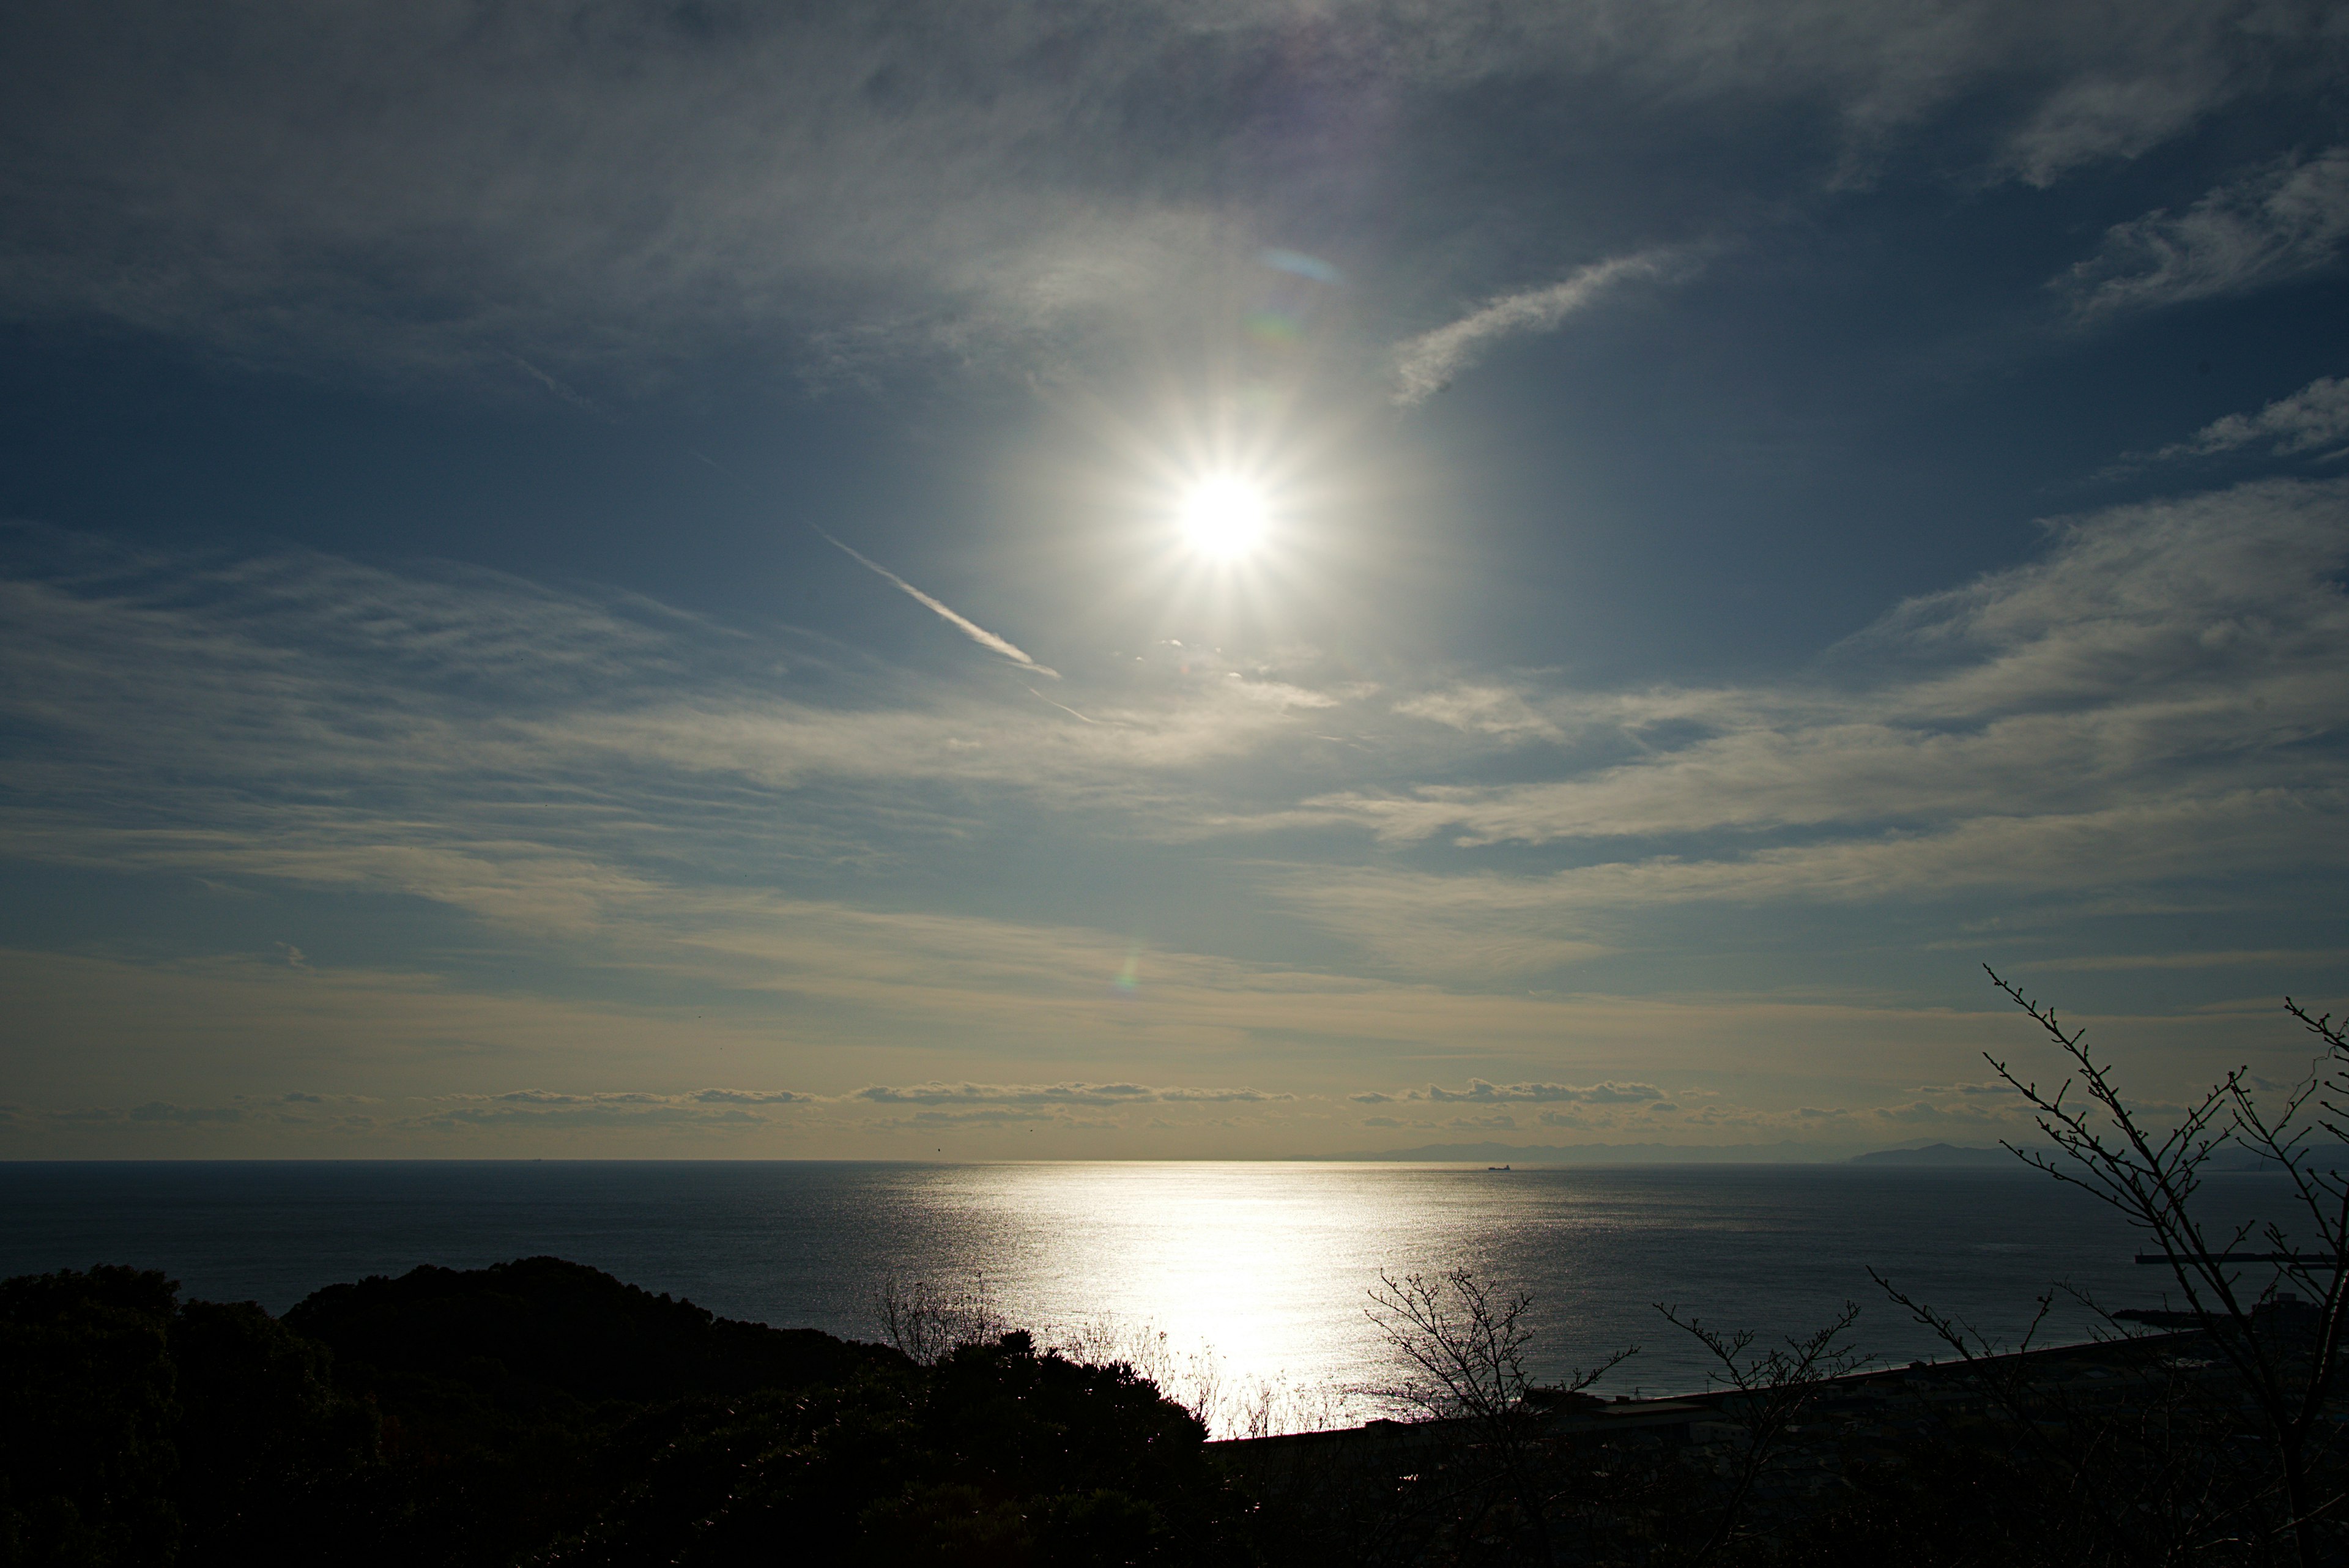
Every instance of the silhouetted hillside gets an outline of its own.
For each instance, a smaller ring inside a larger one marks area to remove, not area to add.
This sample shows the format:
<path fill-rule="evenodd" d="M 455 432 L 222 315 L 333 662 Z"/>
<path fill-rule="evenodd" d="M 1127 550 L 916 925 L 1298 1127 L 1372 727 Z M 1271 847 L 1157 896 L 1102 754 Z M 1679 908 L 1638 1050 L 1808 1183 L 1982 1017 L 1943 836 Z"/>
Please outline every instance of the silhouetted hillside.
<path fill-rule="evenodd" d="M 1128 1368 L 1076 1365 L 1013 1334 L 921 1367 L 889 1348 L 730 1320 L 576 1264 L 539 1257 L 472 1272 L 429 1268 L 321 1290 L 277 1321 L 256 1306 L 184 1302 L 163 1275 L 115 1267 L 8 1280 L 0 1297 L 0 1565 L 258 1564 L 772 1563 L 780 1553 L 817 1563 L 1187 1563 L 1213 1557 L 1245 1512 L 1203 1457 L 1204 1428 Z"/>
<path fill-rule="evenodd" d="M 1958 1168 L 1991 1168 L 2021 1171 L 2029 1169 L 2014 1155 L 2002 1147 L 1983 1147 L 1937 1143 L 1923 1147 L 1880 1150 L 1855 1156 L 1849 1163 L 1876 1166 Z"/>
<path fill-rule="evenodd" d="M 473 1272 L 428 1268 L 321 1291 L 278 1321 L 254 1305 L 184 1302 L 163 1275 L 112 1267 L 0 1282 L 0 1568 L 770 1568 L 778 1563 L 976 1568 L 2120 1568 L 2137 1563 L 2283 1563 L 2279 1551 L 2202 1551 L 2205 1518 L 2227 1530 L 2264 1482 L 2238 1469 L 2257 1454 L 2218 1338 L 2196 1321 L 2154 1337 L 1782 1384 L 1767 1368 L 1743 1389 L 1619 1404 L 1528 1387 L 1484 1407 L 1464 1393 L 1425 1422 L 1209 1447 L 1200 1422 L 1127 1366 L 1079 1364 L 1011 1332 L 922 1365 L 886 1348 L 724 1319 L 577 1265 L 541 1257 Z M 1449 1348 L 1459 1369 L 1505 1367 L 1506 1348 L 1467 1318 L 1422 1324 L 1421 1350 Z M 2317 1343 L 2318 1309 L 2279 1299 L 2253 1314 L 2266 1354 L 2303 1355 Z M 2327 1496 L 2349 1495 L 2349 1460 L 2328 1448 L 2309 1477 Z M 2313 1562 L 2344 1562 L 2343 1531 L 2327 1521 Z"/>
<path fill-rule="evenodd" d="M 375 1379 L 416 1378 L 459 1383 L 509 1401 L 563 1399 L 590 1407 L 610 1401 L 638 1403 L 844 1380 L 860 1367 L 896 1359 L 884 1347 L 851 1344 L 812 1329 L 781 1329 L 721 1318 L 688 1302 L 649 1293 L 585 1266 L 538 1256 L 470 1272 L 423 1266 L 396 1279 L 378 1276 L 321 1289 L 285 1314 L 286 1327 L 331 1347 L 347 1371 Z"/>
<path fill-rule="evenodd" d="M 370 1459 L 376 1445 L 372 1413 L 332 1384 L 330 1354 L 250 1303 L 180 1303 L 174 1285 L 159 1273 L 105 1267 L 0 1282 L 0 1563 L 136 1564 L 288 1562 L 342 1532 L 343 1484 Z"/>

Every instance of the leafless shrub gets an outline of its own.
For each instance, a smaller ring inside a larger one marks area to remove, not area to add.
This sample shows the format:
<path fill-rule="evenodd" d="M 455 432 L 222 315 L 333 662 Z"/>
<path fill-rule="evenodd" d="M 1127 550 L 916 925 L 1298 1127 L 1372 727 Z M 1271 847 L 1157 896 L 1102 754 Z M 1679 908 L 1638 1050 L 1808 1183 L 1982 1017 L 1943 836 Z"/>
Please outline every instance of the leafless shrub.
<path fill-rule="evenodd" d="M 1220 1354 L 1206 1341 L 1187 1348 L 1175 1342 L 1169 1332 L 1152 1324 L 1123 1324 L 1106 1317 L 1050 1332 L 1051 1347 L 1070 1359 L 1095 1366 L 1123 1364 L 1156 1386 L 1162 1396 L 1193 1413 L 1215 1438 L 1260 1437 L 1323 1429 L 1345 1424 L 1348 1415 L 1346 1396 L 1334 1388 L 1310 1389 L 1291 1385 L 1284 1376 L 1259 1376 L 1244 1383 L 1235 1382 Z"/>
<path fill-rule="evenodd" d="M 1526 1398 L 1533 1385 L 1525 1366 L 1525 1351 L 1534 1334 L 1525 1318 L 1533 1303 L 1526 1293 L 1504 1294 L 1464 1267 L 1435 1275 L 1410 1273 L 1399 1279 L 1382 1272 L 1366 1314 L 1388 1344 L 1402 1355 L 1412 1369 L 1401 1382 L 1374 1392 L 1425 1418 L 1475 1421 L 1500 1431 L 1522 1423 L 1533 1412 Z M 1562 1387 L 1579 1393 L 1638 1351 L 1636 1346 L 1616 1352 L 1588 1370 L 1572 1369 Z"/>
<path fill-rule="evenodd" d="M 1287 1434 L 1330 1430 L 1353 1424 L 1354 1415 L 1346 1391 L 1326 1385 L 1301 1386 L 1290 1384 L 1285 1375 L 1257 1377 L 1235 1391 L 1223 1408 L 1223 1424 L 1213 1428 L 1218 1435 L 1236 1438 L 1259 1438 Z"/>
<path fill-rule="evenodd" d="M 1834 1321 L 1808 1334 L 1756 1350 L 1757 1334 L 1749 1328 L 1724 1333 L 1672 1306 L 1656 1303 L 1655 1311 L 1697 1341 L 1715 1362 L 1707 1381 L 1735 1395 L 1722 1403 L 1722 1415 L 1743 1433 L 1713 1522 L 1687 1560 L 1692 1566 L 1711 1560 L 1739 1536 L 1755 1485 L 1798 1415 L 1817 1396 L 1819 1383 L 1854 1372 L 1868 1360 L 1845 1342 L 1860 1312 L 1858 1304 L 1847 1302 Z"/>
<path fill-rule="evenodd" d="M 2094 1301 L 2061 1287 L 2042 1293 L 2030 1324 L 2016 1342 L 2005 1345 L 1910 1296 L 1871 1271 L 1880 1289 L 1954 1353 L 1983 1412 L 2002 1423 L 2011 1501 L 2033 1518 L 2030 1534 L 2046 1549 L 2062 1542 L 2068 1562 L 2143 1564 L 2262 1560 L 2269 1554 L 2245 1540 L 2260 1533 L 2247 1508 L 2261 1489 L 2260 1459 L 2222 1436 L 2240 1423 L 2230 1391 L 2209 1376 L 2209 1358 L 2161 1354 L 2158 1343 L 2128 1355 L 2137 1331 L 2114 1322 L 2106 1336 L 2121 1355 L 2098 1360 L 2093 1373 L 2104 1380 L 2086 1385 L 2037 1341 L 2058 1293 L 2070 1293 L 2095 1311 Z"/>
<path fill-rule="evenodd" d="M 1524 1536 L 1537 1562 L 1555 1561 L 1552 1519 L 1560 1502 L 1587 1480 L 1575 1466 L 1561 1463 L 1526 1366 L 1526 1350 L 1535 1333 L 1526 1319 L 1531 1297 L 1494 1288 L 1464 1266 L 1438 1274 L 1381 1275 L 1366 1316 L 1410 1367 L 1400 1383 L 1375 1392 L 1382 1400 L 1450 1428 L 1444 1486 L 1422 1488 L 1452 1520 L 1460 1538 L 1472 1542 L 1493 1533 Z M 1592 1367 L 1570 1371 L 1560 1391 L 1578 1394 L 1637 1351 L 1635 1346 L 1615 1353 Z"/>
<path fill-rule="evenodd" d="M 1985 967 L 1992 980 L 2055 1044 L 2065 1075 L 2051 1093 L 1994 1055 L 1990 1065 L 2030 1106 L 2047 1147 L 2005 1146 L 2025 1162 L 2093 1196 L 2129 1221 L 2162 1263 L 2209 1351 L 2189 1357 L 2147 1355 L 2130 1364 L 2140 1385 L 2128 1401 L 2084 1415 L 2052 1406 L 2061 1397 L 2022 1355 L 2003 1357 L 1976 1332 L 1878 1279 L 1878 1285 L 1971 1365 L 1987 1393 L 2123 1561 L 2273 1560 L 2278 1554 L 2308 1567 L 2338 1553 L 2349 1494 L 2343 1484 L 2334 1397 L 2349 1286 L 2349 1181 L 2330 1158 L 2349 1137 L 2349 1038 L 2287 997 L 2284 1008 L 2325 1047 L 2318 1067 L 2271 1108 L 2257 1102 L 2247 1070 L 2234 1069 L 2162 1127 L 2137 1111 L 2078 1030 Z M 2230 1144 L 2253 1151 L 2285 1179 L 2298 1243 L 2280 1221 L 2212 1229 L 2199 1204 L 2213 1155 Z M 2135 1331 L 2106 1314 L 2116 1335 Z"/>
<path fill-rule="evenodd" d="M 916 1364 L 932 1366 L 961 1345 L 992 1343 L 1009 1330 L 1009 1324 L 995 1311 L 988 1296 L 983 1274 L 966 1288 L 944 1289 L 919 1280 L 905 1283 L 891 1277 L 876 1292 L 874 1303 L 885 1340 Z"/>

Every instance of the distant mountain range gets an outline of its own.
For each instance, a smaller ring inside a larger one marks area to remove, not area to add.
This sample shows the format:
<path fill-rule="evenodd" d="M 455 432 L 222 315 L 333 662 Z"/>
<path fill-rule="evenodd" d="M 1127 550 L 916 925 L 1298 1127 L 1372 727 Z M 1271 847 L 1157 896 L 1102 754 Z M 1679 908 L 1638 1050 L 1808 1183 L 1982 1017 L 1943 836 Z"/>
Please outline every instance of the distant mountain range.
<path fill-rule="evenodd" d="M 1857 1164 L 1909 1167 L 2021 1167 L 2017 1157 L 2002 1147 L 1954 1146 L 1945 1143 L 1937 1143 L 1924 1147 L 1879 1150 L 1853 1157 L 1849 1163 Z"/>
<path fill-rule="evenodd" d="M 2021 1161 L 2006 1147 L 1986 1147 L 1938 1143 L 1924 1147 L 1880 1150 L 1854 1157 L 1850 1163 L 1874 1165 L 1966 1167 L 2010 1165 L 2021 1168 Z M 2253 1150 L 2236 1146 L 2214 1150 L 2207 1165 L 2209 1170 L 2240 1172 L 2274 1168 L 2273 1162 Z M 2349 1146 L 2316 1145 L 2305 1150 L 2309 1162 L 2318 1169 L 2349 1169 Z"/>
<path fill-rule="evenodd" d="M 1821 1152 L 1816 1146 L 1790 1142 L 1696 1147 L 1653 1143 L 1523 1146 L 1491 1142 L 1423 1145 L 1409 1148 L 1352 1152 L 1310 1158 L 1330 1161 L 1466 1163 L 1488 1165 L 1571 1166 L 1728 1164 L 1850 1164 L 1874 1167 L 2027 1169 L 2016 1156 L 2002 1147 L 1960 1146 L 1941 1142 L 1920 1147 L 1883 1149 L 1845 1158 Z M 2269 1168 L 2269 1163 L 2251 1150 L 2230 1147 L 2214 1152 L 2208 1168 L 2215 1171 L 2248 1171 Z M 2349 1170 L 2349 1146 L 2324 1146 L 2310 1149 L 2310 1158 L 2319 1168 Z"/>
<path fill-rule="evenodd" d="M 1520 1146 L 1487 1142 L 1419 1146 L 1412 1148 L 1352 1152 L 1312 1158 L 1333 1161 L 1362 1161 L 1546 1165 L 1642 1165 L 1733 1163 L 1758 1164 L 1823 1163 L 1821 1156 L 1811 1147 L 1794 1143 L 1692 1147 L 1650 1143 L 1557 1146 Z"/>

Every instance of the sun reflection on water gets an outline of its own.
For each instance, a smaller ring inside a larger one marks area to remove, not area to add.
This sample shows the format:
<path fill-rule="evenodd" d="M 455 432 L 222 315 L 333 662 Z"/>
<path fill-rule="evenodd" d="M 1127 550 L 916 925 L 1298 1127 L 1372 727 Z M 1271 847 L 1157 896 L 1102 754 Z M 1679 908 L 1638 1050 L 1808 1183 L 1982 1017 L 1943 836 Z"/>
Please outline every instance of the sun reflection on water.
<path fill-rule="evenodd" d="M 1717 1324 L 1777 1335 L 1816 1328 L 1849 1298 L 1877 1301 L 1865 1272 L 1873 1263 L 1994 1333 L 2017 1331 L 2046 1281 L 2067 1277 L 2105 1296 L 2140 1291 L 2125 1228 L 2092 1204 L 2075 1205 L 2030 1173 L 1899 1176 L 1850 1168 L 1491 1170 L 1458 1167 L 1234 1162 L 1003 1165 L 900 1168 L 896 1202 L 926 1251 L 899 1264 L 962 1285 L 982 1278 L 996 1314 L 1051 1343 L 1156 1346 L 1158 1373 L 1221 1384 L 1221 1435 L 1234 1435 L 1249 1389 L 1285 1386 L 1297 1411 L 1355 1420 L 1378 1412 L 1402 1369 L 1363 1311 L 1380 1275 L 1470 1267 L 1492 1284 L 1532 1293 L 1536 1380 L 1553 1380 L 1628 1345 L 1644 1348 L 1599 1386 L 1601 1392 L 1678 1392 L 1703 1386 L 1707 1363 L 1653 1311 L 1666 1301 Z M 1862 1319 L 1860 1344 L 1895 1361 L 1933 1351 L 1899 1314 L 1877 1304 Z"/>
<path fill-rule="evenodd" d="M 1392 1166 L 1366 1182 L 1359 1167 L 1307 1165 L 1123 1163 L 967 1168 L 941 1175 L 929 1197 L 951 1210 L 952 1267 L 985 1276 L 991 1303 L 1009 1322 L 1038 1325 L 1046 1337 L 1160 1334 L 1176 1356 L 1209 1355 L 1227 1391 L 1278 1382 L 1315 1406 L 1377 1407 L 1376 1389 L 1393 1381 L 1387 1351 L 1361 1310 L 1381 1271 L 1433 1270 L 1483 1258 L 1514 1226 L 1503 1210 L 1521 1205 L 1471 1182 L 1472 1173 L 1429 1171 L 1425 1180 L 1398 1185 Z"/>

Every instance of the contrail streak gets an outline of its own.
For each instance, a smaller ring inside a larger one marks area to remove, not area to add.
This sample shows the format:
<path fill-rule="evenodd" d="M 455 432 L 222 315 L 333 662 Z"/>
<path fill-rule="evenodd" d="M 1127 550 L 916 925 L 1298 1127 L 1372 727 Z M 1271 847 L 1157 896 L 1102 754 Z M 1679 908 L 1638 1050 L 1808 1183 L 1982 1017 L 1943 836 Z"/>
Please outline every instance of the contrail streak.
<path fill-rule="evenodd" d="M 1073 708 L 1048 697 L 1033 687 L 1028 687 L 1031 693 L 1046 703 L 1081 721 L 1090 725 L 1101 725 L 1103 722 L 1092 719 Z"/>
<path fill-rule="evenodd" d="M 985 628 L 811 523 L 810 526 L 823 538 L 943 618 L 972 640 L 1030 670 L 1055 680 L 1061 679 L 1059 672 L 1039 662 L 1009 640 Z"/>

